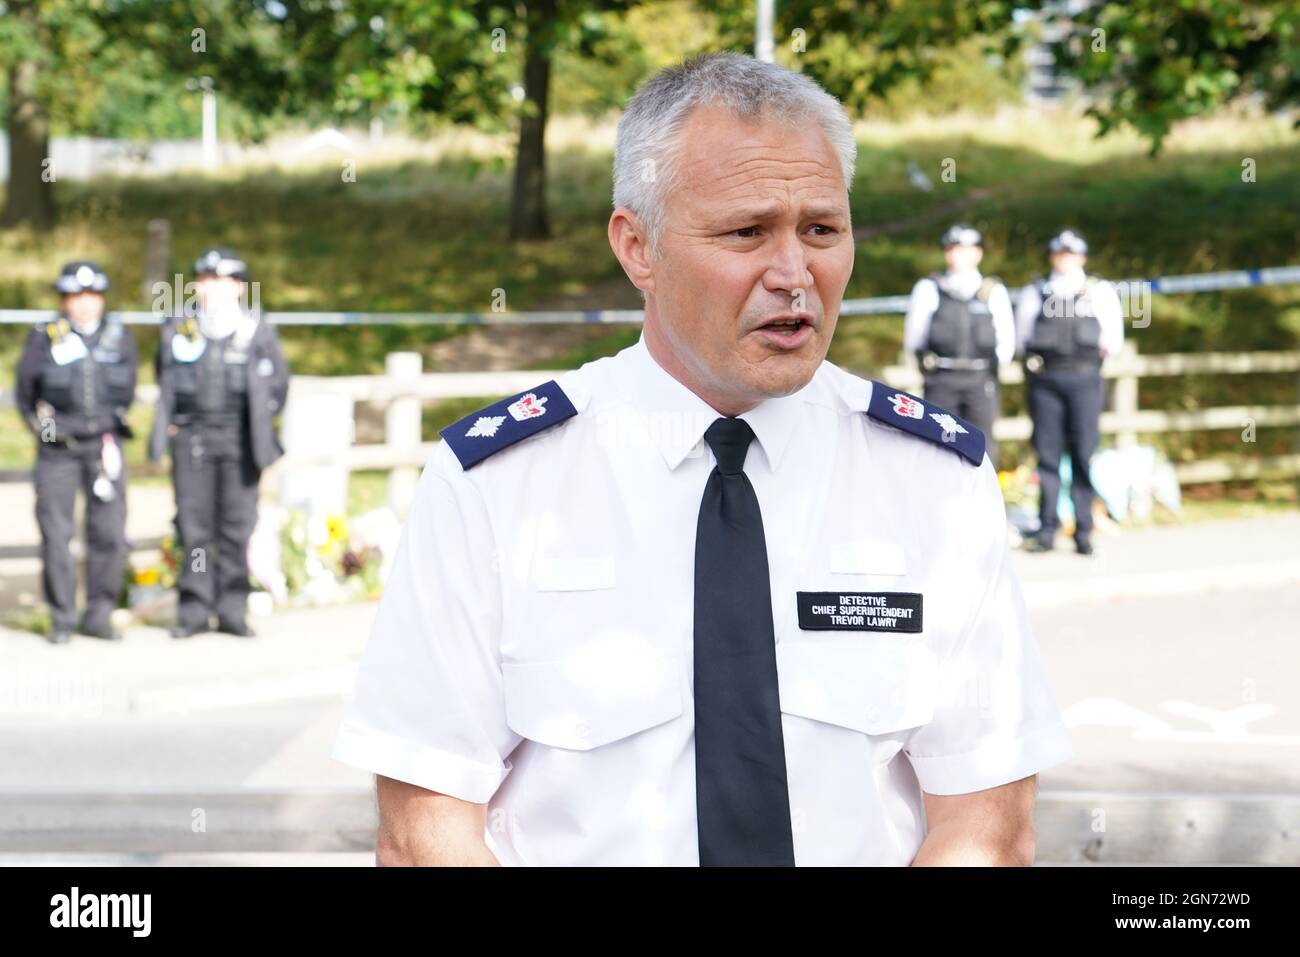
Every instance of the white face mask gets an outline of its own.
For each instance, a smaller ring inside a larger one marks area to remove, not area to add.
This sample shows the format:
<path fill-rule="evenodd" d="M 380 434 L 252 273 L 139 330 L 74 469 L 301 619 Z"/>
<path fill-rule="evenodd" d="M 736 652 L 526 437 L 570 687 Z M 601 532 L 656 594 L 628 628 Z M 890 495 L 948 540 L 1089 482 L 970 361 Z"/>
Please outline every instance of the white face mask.
<path fill-rule="evenodd" d="M 102 296 L 83 293 L 63 298 L 61 302 L 61 314 L 69 319 L 72 329 L 83 337 L 89 337 L 99 329 L 104 313 Z"/>
<path fill-rule="evenodd" d="M 200 309 L 198 316 L 199 329 L 206 338 L 213 339 L 222 339 L 233 333 L 243 314 L 241 308 L 238 303 L 231 303 L 214 314 Z"/>
<path fill-rule="evenodd" d="M 74 318 L 70 320 L 73 330 L 84 338 L 94 335 L 99 328 L 102 320 L 96 319 L 90 323 L 79 322 Z"/>
<path fill-rule="evenodd" d="M 1086 278 L 1084 272 L 1080 267 L 1063 273 L 1053 272 L 1049 278 L 1052 289 L 1059 294 L 1068 296 L 1076 294 L 1083 286 Z"/>

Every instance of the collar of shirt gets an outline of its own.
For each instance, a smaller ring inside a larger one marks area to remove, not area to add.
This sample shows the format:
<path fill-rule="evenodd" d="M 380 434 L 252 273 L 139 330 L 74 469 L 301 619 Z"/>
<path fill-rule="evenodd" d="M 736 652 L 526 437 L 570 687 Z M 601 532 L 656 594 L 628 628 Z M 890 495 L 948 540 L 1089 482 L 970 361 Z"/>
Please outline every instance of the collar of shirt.
<path fill-rule="evenodd" d="M 622 382 L 626 400 L 651 420 L 650 437 L 660 451 L 668 467 L 673 470 L 703 441 L 704 432 L 721 415 L 663 368 L 648 351 L 643 332 L 638 342 L 622 354 L 626 367 Z M 768 399 L 738 417 L 750 424 L 771 470 L 776 471 L 792 436 L 798 427 L 803 389 L 789 396 Z"/>
<path fill-rule="evenodd" d="M 967 299 L 973 297 L 978 290 L 983 280 L 982 274 L 977 270 L 969 270 L 956 272 L 949 270 L 944 275 L 944 280 L 946 287 L 959 297 Z"/>

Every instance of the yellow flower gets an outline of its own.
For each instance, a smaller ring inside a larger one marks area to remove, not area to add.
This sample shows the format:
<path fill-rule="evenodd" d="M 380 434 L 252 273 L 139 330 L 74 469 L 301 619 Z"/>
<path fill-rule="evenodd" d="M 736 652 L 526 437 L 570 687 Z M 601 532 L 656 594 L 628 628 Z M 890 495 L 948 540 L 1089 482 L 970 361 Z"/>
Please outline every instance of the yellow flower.
<path fill-rule="evenodd" d="M 347 521 L 344 515 L 327 518 L 327 530 L 329 541 L 345 541 L 347 537 Z"/>
<path fill-rule="evenodd" d="M 147 568 L 136 571 L 135 575 L 135 580 L 137 585 L 153 585 L 158 583 L 159 579 L 159 574 L 157 570 L 153 568 Z"/>

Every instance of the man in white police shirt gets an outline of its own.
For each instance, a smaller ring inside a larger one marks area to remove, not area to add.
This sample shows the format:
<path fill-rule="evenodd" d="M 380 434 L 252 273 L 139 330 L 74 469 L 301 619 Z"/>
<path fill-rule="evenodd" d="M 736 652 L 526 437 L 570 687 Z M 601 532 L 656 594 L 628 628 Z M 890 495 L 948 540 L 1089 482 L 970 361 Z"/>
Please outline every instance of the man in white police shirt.
<path fill-rule="evenodd" d="M 618 127 L 610 244 L 646 301 L 644 334 L 636 345 L 486 408 L 448 427 L 421 478 L 333 756 L 379 775 L 378 863 L 549 865 L 765 865 L 1029 863 L 1036 772 L 1072 754 L 1012 573 L 999 488 L 978 429 L 906 393 L 853 376 L 824 360 L 855 257 L 847 196 L 857 149 L 843 108 L 810 79 L 738 54 L 712 54 L 658 73 L 632 99 Z"/>

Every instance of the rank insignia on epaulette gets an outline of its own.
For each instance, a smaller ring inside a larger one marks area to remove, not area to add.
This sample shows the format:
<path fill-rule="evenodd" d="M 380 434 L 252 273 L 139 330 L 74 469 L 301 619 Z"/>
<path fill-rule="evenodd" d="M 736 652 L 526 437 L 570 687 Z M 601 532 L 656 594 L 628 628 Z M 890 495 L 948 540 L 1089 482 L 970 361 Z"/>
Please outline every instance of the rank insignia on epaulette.
<path fill-rule="evenodd" d="M 982 431 L 967 421 L 937 406 L 926 404 L 923 399 L 872 380 L 871 396 L 867 412 L 872 418 L 906 432 L 945 446 L 958 453 L 977 466 L 982 464 L 985 453 L 985 437 Z"/>
<path fill-rule="evenodd" d="M 70 324 L 66 318 L 60 318 L 46 323 L 46 332 L 51 342 L 58 342 L 66 337 L 70 331 Z"/>
<path fill-rule="evenodd" d="M 576 415 L 577 411 L 572 402 L 553 379 L 528 391 L 508 397 L 475 412 L 440 430 L 441 435 L 466 470 L 505 448 Z"/>

